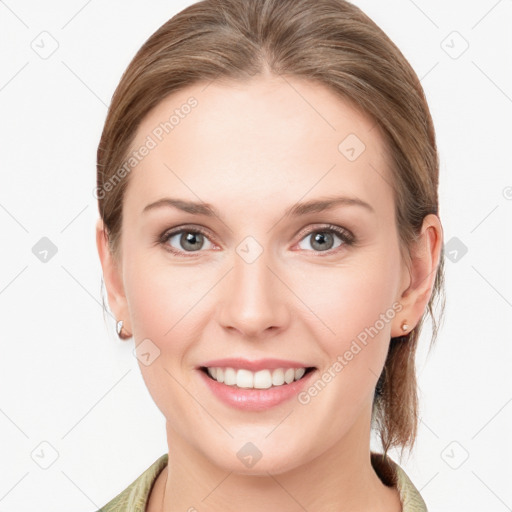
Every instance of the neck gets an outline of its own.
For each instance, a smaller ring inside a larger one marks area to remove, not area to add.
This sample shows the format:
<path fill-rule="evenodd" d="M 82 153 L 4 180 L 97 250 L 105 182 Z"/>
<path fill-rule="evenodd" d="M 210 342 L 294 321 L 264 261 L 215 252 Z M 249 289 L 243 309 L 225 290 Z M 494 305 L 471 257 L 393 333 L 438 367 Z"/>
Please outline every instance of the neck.
<path fill-rule="evenodd" d="M 243 510 L 247 512 L 280 512 L 284 510 L 305 510 L 346 512 L 351 511 L 398 512 L 402 510 L 397 490 L 383 484 L 371 463 L 369 422 L 365 416 L 354 425 L 351 431 L 327 451 L 284 472 L 276 473 L 269 471 L 255 475 L 242 474 L 217 466 L 167 425 L 167 434 L 169 450 L 168 464 L 155 483 L 147 512 L 199 511 L 212 512 L 223 512 Z M 364 429 L 361 425 L 369 425 Z"/>

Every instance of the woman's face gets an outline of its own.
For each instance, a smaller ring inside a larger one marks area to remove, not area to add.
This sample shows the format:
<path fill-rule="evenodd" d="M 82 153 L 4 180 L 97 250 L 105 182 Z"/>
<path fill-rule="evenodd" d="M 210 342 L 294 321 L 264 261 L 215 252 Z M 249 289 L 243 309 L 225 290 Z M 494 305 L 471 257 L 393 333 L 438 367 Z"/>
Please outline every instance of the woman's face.
<path fill-rule="evenodd" d="M 400 258 L 391 176 L 378 127 L 322 86 L 295 79 L 265 77 L 244 84 L 199 84 L 166 98 L 142 121 L 132 146 L 138 164 L 131 170 L 124 200 L 119 275 L 122 287 L 116 313 L 135 338 L 141 372 L 153 398 L 167 420 L 168 441 L 225 469 L 248 473 L 281 472 L 306 463 L 319 455 L 357 449 L 369 442 L 371 408 L 375 386 L 384 364 L 391 336 L 400 336 L 400 325 L 406 318 L 400 300 L 410 277 Z M 295 373 L 286 368 L 315 368 L 294 384 L 278 384 Z M 232 384 L 235 378 L 241 387 L 213 381 L 201 367 L 221 367 L 216 372 Z M 262 388 L 248 389 L 255 379 Z"/>

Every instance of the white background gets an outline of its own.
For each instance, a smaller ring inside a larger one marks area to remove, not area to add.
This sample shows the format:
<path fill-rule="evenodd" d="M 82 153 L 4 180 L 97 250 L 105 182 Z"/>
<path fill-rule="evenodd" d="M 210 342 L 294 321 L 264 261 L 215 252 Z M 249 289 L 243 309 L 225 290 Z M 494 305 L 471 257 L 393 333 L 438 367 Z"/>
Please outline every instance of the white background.
<path fill-rule="evenodd" d="M 103 506 L 167 450 L 164 419 L 148 393 L 132 353 L 133 341 L 124 344 L 115 337 L 113 319 L 101 310 L 101 272 L 93 235 L 98 207 L 93 196 L 96 150 L 110 98 L 123 72 L 138 48 L 163 22 L 192 2 L 95 0 L 8 1 L 0 2 L 0 116 L 1 155 L 0 221 L 2 240 L 0 275 L 1 355 L 0 360 L 0 511 L 93 511 Z M 468 252 L 455 262 L 446 260 L 447 290 L 446 318 L 435 348 L 427 355 L 428 323 L 417 358 L 422 416 L 414 456 L 401 463 L 433 512 L 512 511 L 511 459 L 512 397 L 511 357 L 512 291 L 510 267 L 512 223 L 511 125 L 512 103 L 512 0 L 451 1 L 439 0 L 359 0 L 355 2 L 386 31 L 413 65 L 425 89 L 436 127 L 441 163 L 441 214 L 446 242 L 465 244 Z M 44 264 L 31 251 L 42 237 L 47 237 L 59 248 L 57 254 Z M 45 48 L 58 43 L 58 49 L 45 60 L 32 48 L 45 37 Z M 53 449 L 59 457 L 45 470 L 39 464 L 50 464 Z M 470 47 L 453 59 L 464 47 L 464 39 Z"/>

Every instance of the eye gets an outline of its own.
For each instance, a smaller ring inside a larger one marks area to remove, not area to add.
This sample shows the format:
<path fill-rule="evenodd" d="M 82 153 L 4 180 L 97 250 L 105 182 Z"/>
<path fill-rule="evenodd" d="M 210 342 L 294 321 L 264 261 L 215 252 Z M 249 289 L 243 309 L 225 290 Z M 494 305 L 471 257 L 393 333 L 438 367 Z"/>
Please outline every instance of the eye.
<path fill-rule="evenodd" d="M 353 235 L 348 231 L 340 227 L 332 225 L 325 227 L 321 227 L 308 232 L 305 237 L 303 237 L 299 243 L 299 248 L 309 250 L 308 247 L 300 247 L 300 243 L 306 240 L 310 240 L 308 244 L 315 252 L 328 252 L 330 253 L 342 245 L 351 245 L 355 242 Z M 339 241 L 336 246 L 336 237 Z"/>
<path fill-rule="evenodd" d="M 211 249 L 215 247 L 208 237 L 206 231 L 196 227 L 192 228 L 183 227 L 164 232 L 159 238 L 159 243 L 163 245 L 165 249 L 178 256 L 194 256 L 194 253 L 201 252 L 201 249 Z M 328 225 L 308 231 L 298 244 L 300 249 L 309 250 L 319 253 L 333 254 L 340 246 L 351 245 L 355 244 L 355 238 L 350 231 L 335 225 Z M 310 238 L 309 244 L 310 248 L 301 246 L 299 245 Z"/>
<path fill-rule="evenodd" d="M 197 228 L 182 228 L 182 229 L 166 232 L 161 236 L 160 241 L 170 252 L 177 254 L 196 252 L 200 252 L 201 248 L 211 249 L 213 246 L 212 242 L 208 239 L 205 232 Z"/>

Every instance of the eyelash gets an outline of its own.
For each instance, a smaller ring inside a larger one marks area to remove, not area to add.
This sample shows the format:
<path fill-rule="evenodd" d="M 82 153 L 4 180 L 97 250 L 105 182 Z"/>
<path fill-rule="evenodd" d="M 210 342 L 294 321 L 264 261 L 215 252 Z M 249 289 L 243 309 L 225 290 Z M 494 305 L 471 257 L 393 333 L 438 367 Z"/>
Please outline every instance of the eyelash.
<path fill-rule="evenodd" d="M 316 253 L 316 256 L 321 257 L 329 256 L 334 254 L 341 250 L 346 246 L 351 246 L 355 244 L 356 240 L 354 236 L 350 231 L 332 224 L 328 224 L 324 226 L 310 230 L 302 235 L 299 242 L 308 236 L 317 233 L 334 233 L 344 242 L 334 249 L 330 249 L 325 251 L 307 251 Z M 186 257 L 194 257 L 202 251 L 179 251 L 172 247 L 167 243 L 171 237 L 177 234 L 186 233 L 201 234 L 209 239 L 208 233 L 203 229 L 199 227 L 191 227 L 183 226 L 178 229 L 166 231 L 159 236 L 157 242 L 165 247 L 164 249 L 175 255 Z"/>

